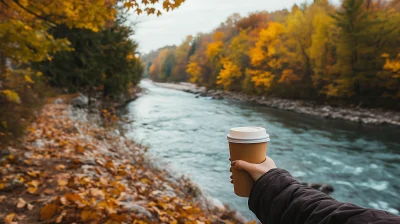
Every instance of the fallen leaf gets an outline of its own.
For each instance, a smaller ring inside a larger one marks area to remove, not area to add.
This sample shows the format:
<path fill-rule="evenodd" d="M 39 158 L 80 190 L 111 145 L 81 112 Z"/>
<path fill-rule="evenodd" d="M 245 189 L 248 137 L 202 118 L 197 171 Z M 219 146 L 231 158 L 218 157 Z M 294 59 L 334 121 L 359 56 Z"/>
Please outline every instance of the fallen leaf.
<path fill-rule="evenodd" d="M 57 164 L 59 165 L 56 165 L 56 170 L 60 170 L 58 171 L 63 170 L 65 169 L 65 165 L 61 164 Z"/>
<path fill-rule="evenodd" d="M 55 194 L 55 190 L 54 189 L 50 189 L 48 188 L 43 191 L 43 192 L 48 195 L 50 195 Z"/>
<path fill-rule="evenodd" d="M 68 180 L 64 179 L 59 180 L 57 181 L 59 186 L 66 186 L 68 184 Z"/>
<path fill-rule="evenodd" d="M 39 171 L 27 171 L 27 174 L 33 177 L 39 177 L 41 172 Z"/>
<path fill-rule="evenodd" d="M 17 208 L 21 208 L 26 207 L 24 206 L 28 203 L 22 198 L 18 198 L 18 201 Z"/>
<path fill-rule="evenodd" d="M 100 199 L 101 200 L 105 198 L 104 192 L 101 190 L 97 188 L 94 188 L 90 190 L 90 195 L 96 198 L 96 199 Z"/>
<path fill-rule="evenodd" d="M 50 219 L 56 214 L 58 207 L 56 204 L 47 204 L 41 209 L 40 214 L 40 220 L 46 220 Z"/>
<path fill-rule="evenodd" d="M 0 198 L 0 202 L 1 204 L 6 197 L 7 196 L 1 195 Z"/>
<path fill-rule="evenodd" d="M 80 195 L 76 193 L 66 193 L 64 196 L 66 199 L 67 200 L 71 202 L 75 202 L 80 200 L 82 199 Z"/>
<path fill-rule="evenodd" d="M 13 220 L 16 215 L 15 213 L 11 213 L 7 215 L 4 220 L 5 224 L 18 224 L 18 222 L 13 222 Z"/>
<path fill-rule="evenodd" d="M 34 207 L 32 204 L 28 203 L 27 207 L 30 212 Z"/>
<path fill-rule="evenodd" d="M 100 177 L 100 183 L 103 185 L 108 185 L 108 180 L 106 178 L 102 177 Z"/>
<path fill-rule="evenodd" d="M 37 192 L 37 188 L 33 187 L 29 187 L 27 190 L 27 192 L 29 192 L 31 194 L 35 194 Z"/>
<path fill-rule="evenodd" d="M 16 218 L 20 221 L 21 221 L 27 216 L 23 214 L 19 214 L 21 215 L 16 215 Z"/>
<path fill-rule="evenodd" d="M 82 153 L 85 152 L 85 148 L 80 145 L 76 145 L 75 147 L 75 151 L 78 153 Z"/>
<path fill-rule="evenodd" d="M 147 184 L 148 183 L 148 179 L 147 178 L 143 178 L 139 180 L 142 181 L 140 182 Z"/>
<path fill-rule="evenodd" d="M 113 214 L 110 214 L 110 219 L 115 220 L 113 221 L 124 222 L 127 220 L 126 214 L 123 214 L 125 213 L 118 215 L 120 214 L 115 213 L 111 213 Z"/>
<path fill-rule="evenodd" d="M 4 184 L 6 183 L 0 183 L 0 190 L 4 189 L 6 185 Z"/>
<path fill-rule="evenodd" d="M 97 211 L 89 210 L 83 210 L 80 215 L 81 218 L 84 222 L 97 220 L 99 216 L 98 215 L 96 212 Z"/>
<path fill-rule="evenodd" d="M 29 182 L 28 181 L 28 185 L 32 186 L 36 188 L 40 185 L 40 182 L 37 180 L 33 180 Z"/>
<path fill-rule="evenodd" d="M 187 210 L 193 209 L 192 208 L 192 206 L 183 206 L 182 209 Z"/>
<path fill-rule="evenodd" d="M 57 217 L 55 221 L 56 223 L 60 223 L 61 222 L 63 217 L 67 214 L 67 211 L 66 210 L 62 210 L 61 214 Z"/>

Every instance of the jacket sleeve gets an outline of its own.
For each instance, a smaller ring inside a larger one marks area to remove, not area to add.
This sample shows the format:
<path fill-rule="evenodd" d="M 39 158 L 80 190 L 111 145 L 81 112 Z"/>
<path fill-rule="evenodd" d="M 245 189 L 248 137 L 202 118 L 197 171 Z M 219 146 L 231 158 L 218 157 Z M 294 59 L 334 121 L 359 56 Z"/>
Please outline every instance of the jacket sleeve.
<path fill-rule="evenodd" d="M 299 224 L 334 224 L 338 223 L 357 224 L 362 223 L 385 224 L 400 224 L 400 217 L 380 210 L 362 208 L 352 204 L 338 202 L 326 194 L 319 191 L 302 185 L 298 182 L 285 170 L 277 168 L 269 171 L 257 180 L 250 194 L 249 201 L 249 208 L 259 219 L 263 224 L 284 224 L 288 223 Z"/>

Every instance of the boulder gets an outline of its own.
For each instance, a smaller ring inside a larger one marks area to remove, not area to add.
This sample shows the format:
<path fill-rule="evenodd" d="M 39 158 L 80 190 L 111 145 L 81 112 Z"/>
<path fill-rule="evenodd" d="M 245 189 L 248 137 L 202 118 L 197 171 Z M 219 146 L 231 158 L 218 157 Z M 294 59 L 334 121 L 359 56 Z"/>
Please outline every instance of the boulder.
<path fill-rule="evenodd" d="M 59 98 L 56 99 L 52 102 L 55 104 L 62 104 L 63 102 L 63 100 Z"/>
<path fill-rule="evenodd" d="M 84 108 L 88 106 L 88 101 L 89 103 L 88 97 L 82 94 L 80 94 L 80 95 L 76 97 L 71 100 L 71 105 L 75 106 L 73 107 Z"/>
<path fill-rule="evenodd" d="M 333 192 L 334 190 L 333 186 L 328 184 L 309 183 L 301 183 L 302 185 L 307 186 L 320 191 L 324 193 L 329 194 Z"/>

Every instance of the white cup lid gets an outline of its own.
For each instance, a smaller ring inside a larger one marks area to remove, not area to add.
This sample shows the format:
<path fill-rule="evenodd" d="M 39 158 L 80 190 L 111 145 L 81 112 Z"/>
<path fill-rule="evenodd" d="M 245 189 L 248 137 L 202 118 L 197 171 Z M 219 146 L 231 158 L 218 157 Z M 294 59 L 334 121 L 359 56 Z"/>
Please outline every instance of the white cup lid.
<path fill-rule="evenodd" d="M 227 138 L 229 142 L 238 143 L 254 143 L 269 142 L 270 140 L 269 135 L 267 134 L 265 129 L 261 127 L 238 127 L 234 128 L 231 128 L 230 132 L 227 136 Z"/>

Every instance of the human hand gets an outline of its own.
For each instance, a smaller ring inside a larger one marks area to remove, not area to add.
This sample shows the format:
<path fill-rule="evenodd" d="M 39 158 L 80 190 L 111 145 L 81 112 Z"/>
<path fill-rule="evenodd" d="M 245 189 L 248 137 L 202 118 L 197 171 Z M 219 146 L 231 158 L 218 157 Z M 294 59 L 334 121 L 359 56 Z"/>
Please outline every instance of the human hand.
<path fill-rule="evenodd" d="M 230 170 L 232 173 L 232 169 L 243 170 L 247 171 L 252 177 L 256 182 L 264 173 L 265 173 L 274 168 L 277 168 L 273 160 L 270 158 L 266 156 L 266 158 L 264 162 L 260 164 L 254 164 L 241 160 L 232 161 L 231 164 L 231 170 Z M 231 177 L 231 183 L 233 183 L 233 177 L 231 174 L 230 179 Z"/>

